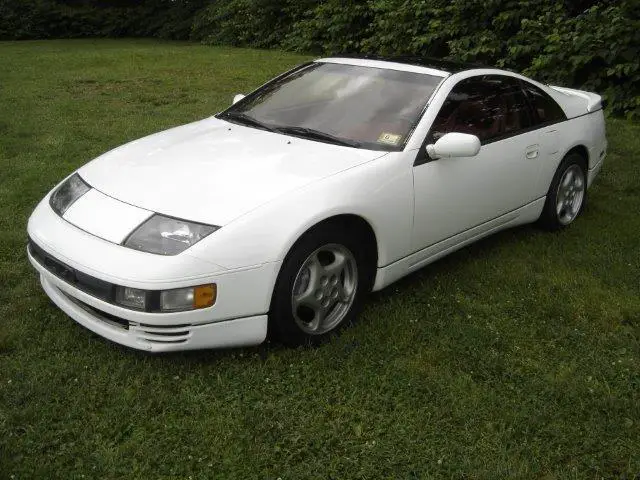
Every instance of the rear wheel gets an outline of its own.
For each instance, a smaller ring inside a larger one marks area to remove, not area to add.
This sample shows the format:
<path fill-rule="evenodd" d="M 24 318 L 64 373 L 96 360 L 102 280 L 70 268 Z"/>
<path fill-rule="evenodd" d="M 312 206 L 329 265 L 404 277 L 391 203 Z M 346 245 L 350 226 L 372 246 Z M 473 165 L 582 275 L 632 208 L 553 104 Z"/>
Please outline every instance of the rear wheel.
<path fill-rule="evenodd" d="M 574 153 L 567 155 L 558 168 L 548 191 L 544 208 L 539 221 L 542 226 L 550 230 L 555 230 L 563 228 L 571 224 L 580 214 L 585 206 L 587 194 L 586 163 L 583 157 Z"/>
<path fill-rule="evenodd" d="M 318 344 L 354 321 L 361 306 L 364 295 L 370 289 L 373 271 L 367 246 L 358 240 L 357 232 L 334 225 L 328 225 L 306 233 L 294 246 L 284 262 L 274 290 L 270 315 L 270 332 L 285 344 L 292 346 Z"/>

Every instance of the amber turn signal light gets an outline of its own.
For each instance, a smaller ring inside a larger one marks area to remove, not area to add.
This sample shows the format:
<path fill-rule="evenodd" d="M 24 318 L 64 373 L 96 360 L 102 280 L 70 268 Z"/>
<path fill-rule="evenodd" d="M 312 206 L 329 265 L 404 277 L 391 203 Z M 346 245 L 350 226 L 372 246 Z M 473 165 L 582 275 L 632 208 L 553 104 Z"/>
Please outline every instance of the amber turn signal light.
<path fill-rule="evenodd" d="M 215 304 L 217 296 L 217 288 L 216 284 L 210 284 L 194 287 L 193 298 L 193 308 L 196 309 L 209 307 Z"/>

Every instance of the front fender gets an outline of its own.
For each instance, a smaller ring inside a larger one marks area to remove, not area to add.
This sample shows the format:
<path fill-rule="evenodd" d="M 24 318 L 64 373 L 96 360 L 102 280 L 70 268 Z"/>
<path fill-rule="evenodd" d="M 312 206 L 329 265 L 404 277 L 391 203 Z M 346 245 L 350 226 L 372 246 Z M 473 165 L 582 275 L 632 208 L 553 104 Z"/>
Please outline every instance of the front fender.
<path fill-rule="evenodd" d="M 270 262 L 281 261 L 298 238 L 309 229 L 320 222 L 337 215 L 347 214 L 358 215 L 370 224 L 378 241 L 378 263 L 383 265 L 393 262 L 408 252 L 413 218 L 413 184 L 411 166 L 403 152 L 394 152 L 375 160 L 339 173 L 287 194 L 263 205 L 231 222 L 190 249 L 189 254 L 218 264 L 226 268 L 238 268 Z"/>

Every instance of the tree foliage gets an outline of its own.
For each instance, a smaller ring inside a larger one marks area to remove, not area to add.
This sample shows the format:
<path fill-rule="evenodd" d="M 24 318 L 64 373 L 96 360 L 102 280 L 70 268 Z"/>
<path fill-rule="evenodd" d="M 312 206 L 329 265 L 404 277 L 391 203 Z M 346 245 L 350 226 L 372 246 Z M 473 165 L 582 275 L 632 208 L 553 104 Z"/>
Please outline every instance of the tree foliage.
<path fill-rule="evenodd" d="M 607 98 L 612 112 L 640 118 L 640 11 L 636 0 L 324 0 L 143 0 L 136 2 L 119 0 L 0 0 L 0 39 L 51 38 L 87 36 L 144 36 L 195 40 L 210 44 L 223 44 L 263 48 L 277 48 L 321 54 L 357 53 L 395 55 L 424 55 L 491 64 L 523 72 L 543 81 L 598 91 Z"/>
<path fill-rule="evenodd" d="M 116 0 L 0 0 L 0 40 L 13 40 L 53 38 L 100 37 L 154 37 L 172 39 L 186 39 L 190 37 L 195 13 L 205 5 L 206 0 L 144 0 L 138 1 Z"/>

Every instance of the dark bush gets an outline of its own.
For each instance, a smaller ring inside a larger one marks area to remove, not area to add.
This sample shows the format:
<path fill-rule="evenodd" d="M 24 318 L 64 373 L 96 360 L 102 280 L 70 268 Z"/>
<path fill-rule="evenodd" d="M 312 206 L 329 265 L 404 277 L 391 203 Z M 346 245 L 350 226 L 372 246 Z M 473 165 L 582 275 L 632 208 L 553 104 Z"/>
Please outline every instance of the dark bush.
<path fill-rule="evenodd" d="M 283 39 L 290 33 L 297 14 L 305 11 L 312 2 L 286 0 L 278 2 L 271 0 L 238 0 L 228 1 L 214 0 L 208 2 L 208 6 L 197 15 L 194 23 L 192 37 L 210 44 L 223 44 L 264 48 L 280 45 Z"/>
<path fill-rule="evenodd" d="M 523 20 L 521 29 L 508 42 L 508 50 L 501 62 L 514 69 L 522 69 L 525 73 L 543 81 L 576 86 L 601 93 L 608 101 L 613 113 L 626 113 L 629 117 L 640 118 L 640 20 L 637 3 L 632 0 L 624 0 L 608 6 L 595 5 L 573 17 L 563 14 L 543 13 L 536 17 Z"/>
<path fill-rule="evenodd" d="M 195 13 L 205 5 L 206 0 L 143 0 L 139 1 L 109 0 L 0 0 L 0 40 L 17 39 L 95 37 L 153 37 L 173 39 L 189 39 L 192 30 Z"/>

